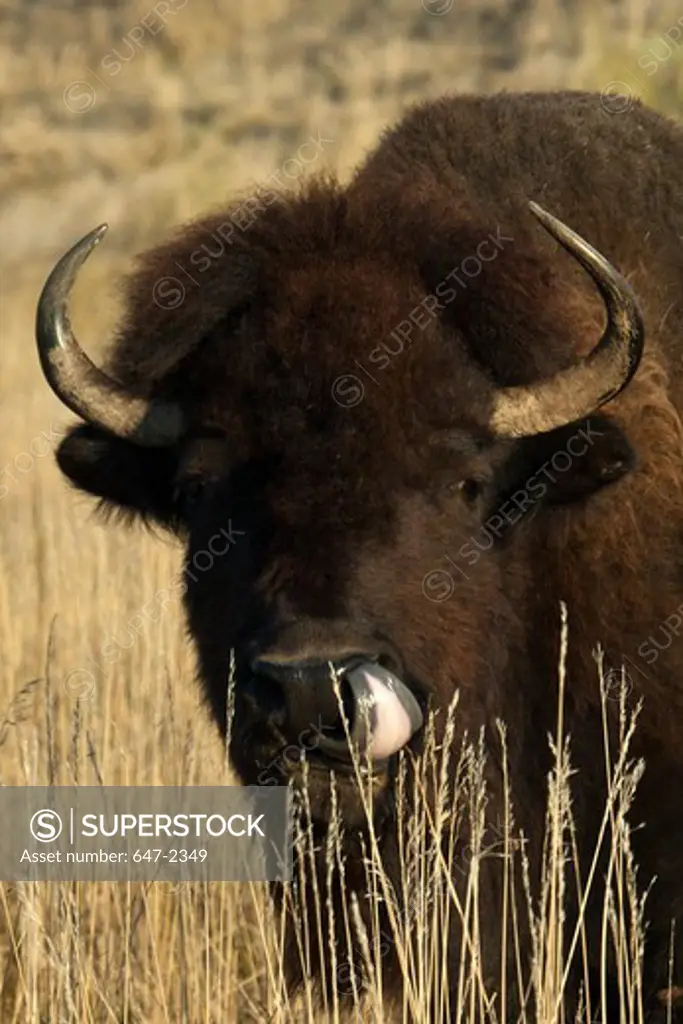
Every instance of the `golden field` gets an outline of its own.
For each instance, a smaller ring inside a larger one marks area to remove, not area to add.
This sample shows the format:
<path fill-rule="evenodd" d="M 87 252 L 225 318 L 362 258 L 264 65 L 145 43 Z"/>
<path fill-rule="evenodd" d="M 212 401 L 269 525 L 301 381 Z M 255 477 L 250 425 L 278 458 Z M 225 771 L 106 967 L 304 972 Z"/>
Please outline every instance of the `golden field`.
<path fill-rule="evenodd" d="M 310 139 L 325 138 L 306 174 L 330 169 L 344 177 L 408 103 L 449 91 L 581 87 L 639 95 L 671 115 L 683 108 L 683 15 L 675 3 L 628 0 L 605 7 L 589 2 L 477 0 L 263 0 L 258 4 L 203 0 L 40 3 L 0 0 L 0 783 L 206 784 L 230 780 L 221 743 L 201 704 L 178 600 L 159 614 L 149 605 L 180 569 L 180 550 L 165 536 L 107 526 L 92 516 L 92 502 L 70 491 L 54 466 L 53 450 L 69 419 L 41 377 L 32 339 L 35 302 L 53 259 L 93 226 L 108 220 L 109 236 L 84 270 L 74 296 L 73 323 L 91 355 L 101 355 L 117 312 L 117 285 L 138 250 L 166 235 L 179 223 L 276 175 L 295 189 L 300 148 Z M 0 904 L 0 1023 L 5 1024 L 202 1024 L 336 1020 L 338 1006 L 316 1007 L 309 992 L 295 1006 L 287 1003 L 278 973 L 277 931 L 261 893 L 246 886 L 64 885 L 2 885 Z M 429 1022 L 429 991 L 438 973 L 406 953 L 413 995 L 395 1019 Z M 561 980 L 561 951 L 553 947 L 551 895 L 537 983 L 548 987 L 547 1020 L 555 1015 L 554 993 Z M 378 980 L 358 1020 L 391 1020 Z M 486 1016 L 481 997 L 463 982 L 462 1020 Z M 635 1019 L 638 989 L 623 949 Z M 103 660 L 102 645 L 114 643 L 117 660 Z"/>

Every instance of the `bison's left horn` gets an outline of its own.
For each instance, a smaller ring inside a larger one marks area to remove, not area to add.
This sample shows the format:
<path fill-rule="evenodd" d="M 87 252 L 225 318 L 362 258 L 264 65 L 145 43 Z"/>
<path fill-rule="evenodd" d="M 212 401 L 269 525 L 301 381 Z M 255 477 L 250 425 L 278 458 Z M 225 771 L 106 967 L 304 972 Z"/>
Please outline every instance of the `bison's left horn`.
<path fill-rule="evenodd" d="M 491 431 L 498 437 L 525 437 L 552 430 L 589 414 L 616 396 L 629 382 L 637 370 L 643 349 L 644 329 L 642 314 L 629 284 L 603 256 L 573 230 L 532 201 L 531 210 L 548 232 L 578 261 L 594 280 L 606 306 L 607 324 L 603 337 L 589 355 L 572 366 L 537 384 L 504 388 L 497 392 L 490 422 Z"/>
<path fill-rule="evenodd" d="M 97 368 L 83 351 L 74 336 L 68 316 L 67 301 L 79 269 L 106 232 L 108 226 L 104 223 L 84 237 L 57 262 L 44 285 L 38 304 L 36 322 L 36 339 L 43 372 L 52 390 L 64 404 L 82 419 L 122 438 L 147 446 L 166 446 L 177 440 L 182 430 L 182 416 L 179 407 L 172 403 L 163 403 L 132 395 L 120 384 Z"/>

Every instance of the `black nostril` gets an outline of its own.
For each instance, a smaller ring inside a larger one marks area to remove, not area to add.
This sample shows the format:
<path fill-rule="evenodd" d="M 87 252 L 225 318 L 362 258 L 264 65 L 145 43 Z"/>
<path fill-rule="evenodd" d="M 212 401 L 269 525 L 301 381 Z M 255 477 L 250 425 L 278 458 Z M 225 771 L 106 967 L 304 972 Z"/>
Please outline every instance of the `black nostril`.
<path fill-rule="evenodd" d="M 253 711 L 261 717 L 266 718 L 275 724 L 282 725 L 286 718 L 286 703 L 283 689 L 278 683 L 264 675 L 253 676 L 247 684 L 244 691 L 246 697 Z"/>
<path fill-rule="evenodd" d="M 261 657 L 254 659 L 251 664 L 252 672 L 258 676 L 266 677 L 285 687 L 294 686 L 308 686 L 331 685 L 335 674 L 340 680 L 344 673 L 359 665 L 372 659 L 367 656 L 357 655 L 345 659 L 341 661 L 309 660 L 298 661 L 278 660 Z"/>
<path fill-rule="evenodd" d="M 252 660 L 251 667 L 254 674 L 248 690 L 254 695 L 255 711 L 259 708 L 268 714 L 267 707 L 271 693 L 270 704 L 279 704 L 281 726 L 292 742 L 300 742 L 312 733 L 333 743 L 345 743 L 347 727 L 350 732 L 354 724 L 356 704 L 353 690 L 344 675 L 358 665 L 369 660 L 367 656 L 355 655 L 336 662 L 321 659 L 296 661 L 262 656 Z M 347 724 L 345 728 L 333 682 L 336 673 L 339 684 L 339 691 Z"/>
<path fill-rule="evenodd" d="M 251 664 L 252 672 L 257 676 L 267 678 L 277 683 L 285 686 L 298 681 L 305 670 L 305 665 L 301 663 L 273 660 L 265 658 L 255 658 Z"/>

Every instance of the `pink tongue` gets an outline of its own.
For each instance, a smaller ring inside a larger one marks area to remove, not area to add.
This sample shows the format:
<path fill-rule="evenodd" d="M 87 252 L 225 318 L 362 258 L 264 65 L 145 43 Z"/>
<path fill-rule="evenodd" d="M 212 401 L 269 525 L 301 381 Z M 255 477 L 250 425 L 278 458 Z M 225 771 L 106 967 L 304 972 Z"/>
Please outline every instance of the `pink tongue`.
<path fill-rule="evenodd" d="M 414 697 L 405 685 L 392 673 L 375 663 L 365 663 L 348 674 L 358 696 L 357 713 L 362 716 L 368 715 L 372 731 L 366 751 L 373 759 L 386 759 L 406 745 L 415 731 L 422 725 L 422 714 Z"/>

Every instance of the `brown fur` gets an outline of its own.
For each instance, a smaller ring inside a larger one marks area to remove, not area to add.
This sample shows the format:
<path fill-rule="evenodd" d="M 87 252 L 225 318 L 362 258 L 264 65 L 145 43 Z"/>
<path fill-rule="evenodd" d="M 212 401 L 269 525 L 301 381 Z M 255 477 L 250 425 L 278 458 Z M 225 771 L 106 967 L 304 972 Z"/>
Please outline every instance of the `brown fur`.
<path fill-rule="evenodd" d="M 666 953 L 670 917 L 683 918 L 683 753 L 683 653 L 676 639 L 649 665 L 641 647 L 683 601 L 680 549 L 683 503 L 680 289 L 683 272 L 683 135 L 680 128 L 639 105 L 610 116 L 596 95 L 563 94 L 449 98 L 416 108 L 385 138 L 346 188 L 331 181 L 316 181 L 295 197 L 265 197 L 259 217 L 227 244 L 219 241 L 230 210 L 209 216 L 142 258 L 128 285 L 124 318 L 112 350 L 109 370 L 136 392 L 174 397 L 184 404 L 194 434 L 171 452 L 145 451 L 86 427 L 76 428 L 59 449 L 59 465 L 76 484 L 114 504 L 171 526 L 187 537 L 188 563 L 228 519 L 246 534 L 212 570 L 189 584 L 185 603 L 206 693 L 218 722 L 224 722 L 226 665 L 235 647 L 239 679 L 246 677 L 250 644 L 275 643 L 302 654 L 379 639 L 394 651 L 421 700 L 442 708 L 460 687 L 462 728 L 488 730 L 493 814 L 503 801 L 493 722 L 499 716 L 510 724 L 513 796 L 536 863 L 541 840 L 548 731 L 554 725 L 560 600 L 569 607 L 568 721 L 578 768 L 574 802 L 586 852 L 595 836 L 604 774 L 595 647 L 604 646 L 608 667 L 627 663 L 635 698 L 645 699 L 636 751 L 648 764 L 633 818 L 647 823 L 636 839 L 642 879 L 659 878 L 647 907 L 652 926 L 646 974 L 647 999 L 668 985 Z M 603 310 L 591 281 L 536 223 L 526 204 L 539 202 L 598 247 L 634 283 L 647 324 L 646 354 L 632 385 L 591 421 L 598 440 L 471 569 L 460 553 L 496 509 L 583 425 L 521 442 L 495 442 L 486 431 L 495 386 L 529 382 L 552 373 L 593 348 L 602 330 Z M 412 342 L 379 369 L 380 343 L 489 236 L 509 238 Z M 496 977 L 498 869 L 490 867 L 481 927 L 491 930 L 485 975 Z M 240 735 L 239 705 L 233 759 L 245 782 L 256 781 L 253 728 Z M 334 402 L 334 382 L 354 373 L 366 388 L 363 401 L 349 409 Z M 455 591 L 447 601 L 427 600 L 422 580 L 437 569 L 452 573 Z M 155 303 L 161 278 L 181 280 L 185 299 L 172 310 Z M 187 476 L 211 480 L 199 503 L 181 499 Z M 479 499 L 468 502 L 457 484 L 472 477 L 483 481 Z M 380 797 L 377 810 L 391 817 L 391 802 Z M 458 963 L 458 934 L 453 930 L 452 963 Z"/>

